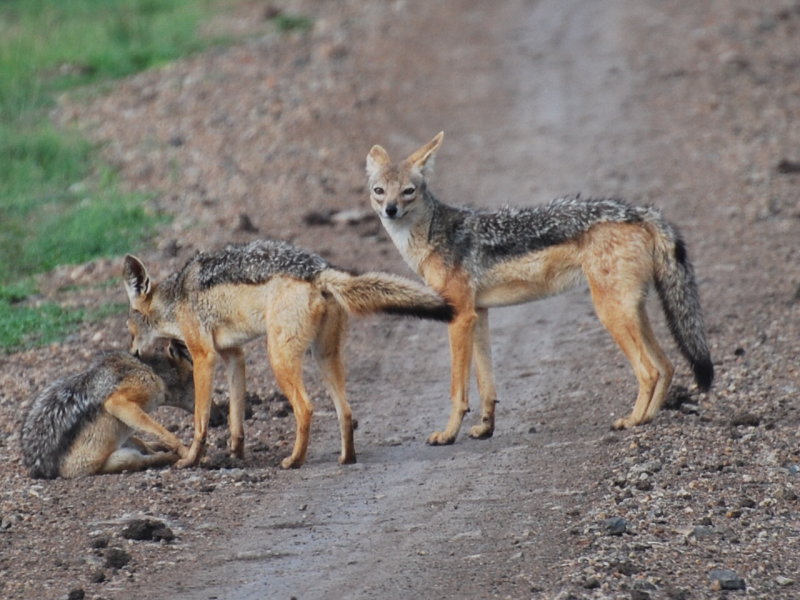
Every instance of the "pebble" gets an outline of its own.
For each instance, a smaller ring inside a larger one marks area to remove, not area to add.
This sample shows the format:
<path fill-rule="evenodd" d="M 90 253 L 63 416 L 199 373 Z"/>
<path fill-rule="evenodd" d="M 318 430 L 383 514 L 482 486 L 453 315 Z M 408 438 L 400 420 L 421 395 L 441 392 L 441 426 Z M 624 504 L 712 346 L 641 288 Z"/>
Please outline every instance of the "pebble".
<path fill-rule="evenodd" d="M 153 519 L 137 519 L 130 522 L 121 532 L 121 536 L 126 539 L 141 541 L 170 541 L 174 540 L 175 536 L 171 529 L 161 521 Z"/>
<path fill-rule="evenodd" d="M 604 529 L 606 534 L 609 535 L 619 536 L 627 532 L 628 523 L 627 520 L 621 517 L 614 517 L 606 519 L 603 523 Z"/>
<path fill-rule="evenodd" d="M 712 589 L 717 590 L 742 590 L 746 589 L 745 581 L 736 574 L 733 570 L 727 569 L 712 569 L 709 573 L 709 577 L 712 581 Z"/>
<path fill-rule="evenodd" d="M 110 568 L 119 569 L 129 563 L 131 559 L 131 555 L 127 552 L 119 548 L 109 548 L 105 554 L 106 561 L 105 565 Z"/>

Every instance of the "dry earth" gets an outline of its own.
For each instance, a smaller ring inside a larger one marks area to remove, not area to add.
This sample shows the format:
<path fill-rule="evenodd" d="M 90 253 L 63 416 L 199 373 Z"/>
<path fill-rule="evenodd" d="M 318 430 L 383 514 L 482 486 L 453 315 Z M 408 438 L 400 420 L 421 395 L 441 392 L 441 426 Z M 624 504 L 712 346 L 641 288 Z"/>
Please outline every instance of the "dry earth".
<path fill-rule="evenodd" d="M 796 598 L 800 596 L 800 412 L 800 201 L 800 4 L 795 0 L 686 2 L 667 0 L 589 2 L 548 0 L 334 3 L 306 0 L 277 5 L 283 10 L 313 16 L 314 28 L 306 34 L 260 33 L 244 42 L 125 80 L 92 101 L 65 98 L 52 117 L 65 126 L 77 126 L 98 142 L 132 188 L 155 192 L 154 206 L 174 216 L 152 247 L 142 252 L 160 278 L 198 250 L 267 235 L 291 240 L 347 267 L 408 272 L 377 221 L 366 212 L 362 159 L 373 142 L 403 154 L 444 128 L 448 133 L 432 187 L 443 200 L 482 206 L 539 203 L 554 195 L 578 190 L 659 205 L 685 234 L 697 271 L 718 378 L 711 394 L 693 391 L 686 366 L 679 363 L 673 405 L 648 426 L 613 434 L 607 427 L 632 401 L 633 379 L 621 355 L 593 318 L 585 291 L 493 314 L 493 343 L 501 396 L 497 433 L 486 443 L 460 438 L 453 447 L 428 448 L 423 439 L 447 417 L 447 357 L 443 327 L 395 318 L 354 322 L 348 346 L 349 392 L 358 419 L 359 465 L 338 467 L 335 416 L 312 367 L 307 376 L 317 407 L 309 462 L 300 471 L 282 472 L 277 466 L 292 440 L 293 420 L 275 389 L 260 342 L 249 346 L 248 379 L 252 413 L 247 422 L 247 458 L 238 464 L 225 457 L 225 428 L 212 429 L 210 457 L 201 467 L 65 481 L 31 481 L 19 463 L 18 427 L 30 399 L 55 375 L 82 367 L 95 351 L 127 345 L 123 315 L 84 328 L 58 345 L 0 357 L 0 596 L 17 599 L 437 597 L 502 598 Z M 118 281 L 119 258 L 56 270 L 42 281 L 48 295 L 77 304 L 126 301 Z M 157 519 L 172 529 L 173 540 L 135 541 L 122 535 L 131 519 Z M 243 4 L 232 17 L 244 33 L 264 31 L 265 4 Z M 157 415 L 189 440 L 190 417 L 163 409 Z M 222 378 L 215 399 L 225 402 Z"/>

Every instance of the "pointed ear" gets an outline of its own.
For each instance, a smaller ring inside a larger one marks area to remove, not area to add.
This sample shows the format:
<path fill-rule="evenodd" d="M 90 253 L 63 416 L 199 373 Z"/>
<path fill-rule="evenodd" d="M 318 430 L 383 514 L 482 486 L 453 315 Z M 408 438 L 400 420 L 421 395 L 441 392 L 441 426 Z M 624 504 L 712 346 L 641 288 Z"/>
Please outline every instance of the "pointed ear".
<path fill-rule="evenodd" d="M 441 145 L 445 133 L 441 131 L 429 142 L 417 150 L 408 157 L 405 162 L 412 167 L 416 168 L 425 175 L 429 174 L 433 169 L 433 165 L 435 154 Z"/>
<path fill-rule="evenodd" d="M 368 177 L 372 179 L 378 175 L 382 169 L 391 164 L 390 158 L 386 150 L 379 145 L 374 145 L 371 149 L 367 156 L 366 163 L 366 169 Z"/>
<path fill-rule="evenodd" d="M 128 295 L 130 305 L 134 307 L 139 304 L 150 294 L 152 287 L 150 278 L 142 262 L 134 256 L 127 254 L 124 260 L 123 275 L 124 286 Z"/>
<path fill-rule="evenodd" d="M 192 358 L 185 343 L 179 340 L 173 338 L 168 341 L 167 352 L 168 356 L 175 360 L 183 360 L 192 365 Z"/>

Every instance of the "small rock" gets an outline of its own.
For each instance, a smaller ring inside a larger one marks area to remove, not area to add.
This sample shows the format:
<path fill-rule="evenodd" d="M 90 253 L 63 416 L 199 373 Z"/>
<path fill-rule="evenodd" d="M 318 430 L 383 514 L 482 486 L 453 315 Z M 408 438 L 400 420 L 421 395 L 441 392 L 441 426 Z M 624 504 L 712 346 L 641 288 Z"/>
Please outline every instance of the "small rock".
<path fill-rule="evenodd" d="M 324 211 L 308 211 L 303 217 L 304 224 L 308 226 L 329 226 L 333 224 L 332 218 L 335 213 L 334 209 Z"/>
<path fill-rule="evenodd" d="M 250 217 L 245 213 L 240 213 L 238 217 L 238 223 L 235 231 L 241 232 L 252 233 L 257 233 L 259 230 L 253 223 Z"/>
<path fill-rule="evenodd" d="M 137 519 L 129 523 L 121 532 L 122 537 L 133 540 L 142 541 L 172 541 L 175 537 L 171 529 L 162 522 L 158 520 L 150 519 Z"/>
<path fill-rule="evenodd" d="M 668 587 L 665 591 L 666 597 L 672 600 L 688 600 L 690 597 L 689 593 L 687 590 L 679 588 Z"/>
<path fill-rule="evenodd" d="M 782 159 L 777 163 L 776 169 L 778 173 L 785 174 L 800 173 L 800 161 L 787 159 Z"/>
<path fill-rule="evenodd" d="M 92 572 L 88 580 L 92 583 L 103 583 L 106 579 L 106 575 L 104 569 L 97 569 Z"/>
<path fill-rule="evenodd" d="M 596 589 L 601 586 L 600 581 L 595 577 L 586 577 L 581 583 L 582 587 L 589 589 Z"/>
<path fill-rule="evenodd" d="M 745 412 L 741 412 L 734 415 L 731 420 L 731 425 L 735 427 L 742 426 L 757 427 L 760 423 L 760 417 L 751 413 Z"/>
<path fill-rule="evenodd" d="M 90 545 L 92 548 L 99 549 L 106 548 L 110 541 L 110 535 L 103 533 L 92 536 L 90 541 Z"/>
<path fill-rule="evenodd" d="M 627 532 L 627 528 L 628 524 L 627 520 L 621 517 L 614 517 L 606 519 L 603 523 L 605 534 L 619 536 Z"/>
<path fill-rule="evenodd" d="M 77 588 L 70 590 L 66 596 L 67 600 L 84 600 L 85 596 L 85 591 L 81 588 Z"/>
<path fill-rule="evenodd" d="M 697 539 L 706 539 L 712 537 L 715 533 L 714 529 L 710 527 L 706 526 L 699 525 L 694 527 L 692 531 L 692 535 Z"/>
<path fill-rule="evenodd" d="M 651 594 L 645 590 L 635 589 L 631 591 L 630 596 L 631 600 L 651 600 Z"/>
<path fill-rule="evenodd" d="M 776 576 L 775 581 L 779 586 L 784 587 L 790 586 L 794 584 L 795 580 L 791 578 L 783 576 Z"/>
<path fill-rule="evenodd" d="M 746 589 L 745 581 L 741 578 L 733 571 L 729 569 L 712 569 L 709 573 L 709 577 L 712 581 L 712 589 L 717 590 L 742 590 Z"/>
<path fill-rule="evenodd" d="M 130 562 L 131 558 L 130 554 L 119 548 L 108 548 L 105 555 L 106 561 L 105 566 L 110 568 L 119 569 L 121 568 Z"/>
<path fill-rule="evenodd" d="M 745 498 L 740 499 L 739 504 L 740 508 L 755 508 L 757 504 L 756 501 L 750 498 L 745 497 Z"/>

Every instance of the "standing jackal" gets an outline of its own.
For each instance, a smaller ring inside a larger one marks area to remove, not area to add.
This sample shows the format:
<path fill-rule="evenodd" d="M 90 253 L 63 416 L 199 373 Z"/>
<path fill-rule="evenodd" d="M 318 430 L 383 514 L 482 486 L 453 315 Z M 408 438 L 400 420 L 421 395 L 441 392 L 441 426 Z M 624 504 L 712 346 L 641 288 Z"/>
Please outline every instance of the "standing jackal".
<path fill-rule="evenodd" d="M 625 428 L 651 420 L 663 405 L 674 368 L 657 342 L 644 309 L 649 284 L 654 283 L 672 333 L 682 353 L 692 365 L 698 387 L 708 389 L 713 381 L 713 366 L 706 343 L 695 279 L 682 239 L 657 209 L 631 206 L 618 200 L 588 200 L 577 197 L 561 198 L 541 207 L 483 212 L 440 203 L 428 189 L 426 178 L 443 137 L 443 132 L 402 161 L 393 165 L 386 150 L 375 144 L 365 160 L 372 206 L 406 262 L 456 310 L 449 332 L 452 365 L 451 380 L 452 411 L 445 429 L 428 437 L 429 445 L 453 443 L 469 406 L 467 396 L 469 372 L 473 357 L 481 401 L 481 423 L 470 430 L 470 437 L 487 438 L 493 434 L 496 393 L 491 364 L 488 308 L 517 304 L 564 292 L 585 277 L 598 317 L 630 361 L 640 387 L 632 414 L 615 421 L 615 428 Z"/>
<path fill-rule="evenodd" d="M 180 440 L 147 414 L 162 404 L 180 407 L 191 412 L 193 408 L 193 392 L 190 361 L 185 348 L 180 343 L 170 342 L 167 355 L 145 355 L 138 358 L 126 352 L 113 351 L 102 354 L 84 371 L 55 381 L 42 391 L 31 404 L 23 424 L 21 439 L 23 462 L 34 478 L 77 477 L 95 474 L 139 470 L 173 463 L 188 452 Z M 133 435 L 136 431 L 155 435 L 171 451 L 156 451 Z"/>
<path fill-rule="evenodd" d="M 305 351 L 312 346 L 337 412 L 341 438 L 340 463 L 356 462 L 351 411 L 345 395 L 345 371 L 341 355 L 348 314 L 362 315 L 383 312 L 449 321 L 453 310 L 435 292 L 414 281 L 385 273 L 352 275 L 331 266 L 319 256 L 278 241 L 262 240 L 243 245 L 230 245 L 216 252 L 196 254 L 182 269 L 159 283 L 152 282 L 141 260 L 126 255 L 123 277 L 130 304 L 129 327 L 133 336 L 134 353 L 161 336 L 185 341 L 194 362 L 195 405 L 194 438 L 189 453 L 178 462 L 179 467 L 194 465 L 202 455 L 207 434 L 214 368 L 218 356 L 225 364 L 230 392 L 229 417 L 231 454 L 242 458 L 244 448 L 245 362 L 242 347 L 247 341 L 266 335 L 268 356 L 278 385 L 290 401 L 296 420 L 296 437 L 292 454 L 282 461 L 283 468 L 300 467 L 306 458 L 312 410 L 302 379 L 302 362 Z"/>

